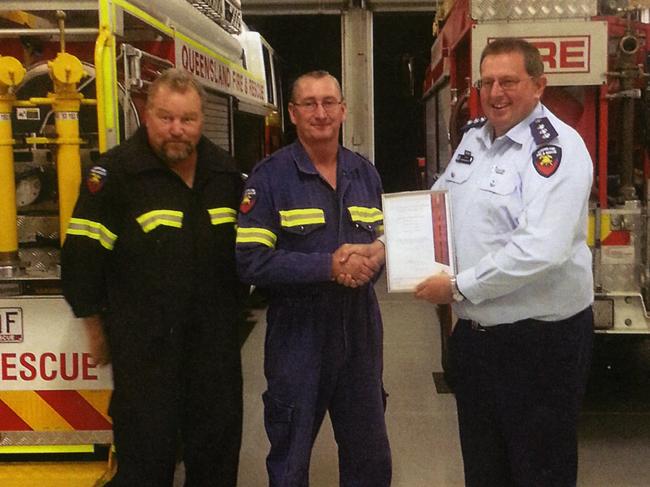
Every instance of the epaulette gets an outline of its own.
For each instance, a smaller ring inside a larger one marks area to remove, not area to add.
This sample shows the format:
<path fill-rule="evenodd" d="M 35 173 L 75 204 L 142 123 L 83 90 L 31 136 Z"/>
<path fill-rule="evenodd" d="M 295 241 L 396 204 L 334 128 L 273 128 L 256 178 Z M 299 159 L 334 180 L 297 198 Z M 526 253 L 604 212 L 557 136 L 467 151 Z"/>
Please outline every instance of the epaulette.
<path fill-rule="evenodd" d="M 462 134 L 473 128 L 479 128 L 483 126 L 487 122 L 487 118 L 485 117 L 479 117 L 477 118 L 469 120 L 460 130 Z"/>
<path fill-rule="evenodd" d="M 530 125 L 530 128 L 532 136 L 536 144 L 539 145 L 543 143 L 547 143 L 558 136 L 558 132 L 556 130 L 552 125 L 550 121 L 547 117 L 544 117 L 535 119 Z"/>

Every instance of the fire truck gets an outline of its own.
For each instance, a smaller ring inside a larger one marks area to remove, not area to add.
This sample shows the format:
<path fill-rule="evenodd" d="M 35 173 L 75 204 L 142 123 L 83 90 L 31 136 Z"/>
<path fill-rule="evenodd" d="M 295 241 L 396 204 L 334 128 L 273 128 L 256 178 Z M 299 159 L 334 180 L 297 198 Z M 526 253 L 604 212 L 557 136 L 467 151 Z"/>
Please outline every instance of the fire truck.
<path fill-rule="evenodd" d="M 646 0 L 645 6 L 625 1 L 599 2 L 595 0 L 545 1 L 458 0 L 444 2 L 434 22 L 435 38 L 425 78 L 423 94 L 426 131 L 426 185 L 430 185 L 446 166 L 460 140 L 462 125 L 481 115 L 479 92 L 472 84 L 479 78 L 480 53 L 486 44 L 499 37 L 524 38 L 538 47 L 544 61 L 548 86 L 541 101 L 563 120 L 576 128 L 585 141 L 594 163 L 594 185 L 590 202 L 589 243 L 592 249 L 595 293 L 595 332 L 602 334 L 650 334 L 650 316 L 647 308 L 650 297 L 650 230 L 648 208 L 650 189 L 650 5 Z M 449 310 L 443 310 L 443 339 L 449 331 Z"/>
<path fill-rule="evenodd" d="M 148 84 L 164 69 L 174 66 L 189 70 L 206 89 L 204 134 L 235 157 L 244 173 L 257 161 L 279 146 L 282 127 L 281 99 L 277 58 L 271 46 L 242 22 L 240 0 L 77 0 L 73 1 L 3 0 L 0 6 L 0 454 L 37 446 L 39 451 L 85 451 L 95 445 L 112 443 L 111 424 L 106 411 L 112 385 L 110 368 L 97 368 L 89 356 L 81 323 L 74 318 L 60 293 L 60 246 L 78 194 L 82 174 L 103 152 L 131 135 L 140 124 Z"/>

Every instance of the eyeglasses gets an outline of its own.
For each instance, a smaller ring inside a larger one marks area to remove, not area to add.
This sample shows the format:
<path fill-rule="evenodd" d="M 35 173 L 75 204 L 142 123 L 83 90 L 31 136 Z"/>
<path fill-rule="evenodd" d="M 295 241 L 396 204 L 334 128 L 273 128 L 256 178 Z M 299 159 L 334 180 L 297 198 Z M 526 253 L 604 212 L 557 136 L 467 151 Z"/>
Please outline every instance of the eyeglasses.
<path fill-rule="evenodd" d="M 343 102 L 335 99 L 326 99 L 320 102 L 313 100 L 308 100 L 302 103 L 292 102 L 291 104 L 298 107 L 302 109 L 306 112 L 312 113 L 316 111 L 318 106 L 322 106 L 325 111 L 329 113 Z"/>
<path fill-rule="evenodd" d="M 478 79 L 474 84 L 475 87 L 480 90 L 485 89 L 490 91 L 495 83 L 498 83 L 502 90 L 509 91 L 515 89 L 518 85 L 521 82 L 525 79 L 533 79 L 533 76 L 529 76 L 523 79 L 513 78 L 506 77 L 497 79 L 486 78 L 484 79 Z"/>

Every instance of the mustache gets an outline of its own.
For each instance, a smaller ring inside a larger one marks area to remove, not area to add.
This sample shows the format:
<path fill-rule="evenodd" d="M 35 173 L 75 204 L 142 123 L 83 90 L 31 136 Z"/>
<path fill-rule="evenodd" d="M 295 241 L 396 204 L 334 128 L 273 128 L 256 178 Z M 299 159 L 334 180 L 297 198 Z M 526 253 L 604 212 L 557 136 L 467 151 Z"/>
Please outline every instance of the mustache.
<path fill-rule="evenodd" d="M 193 144 L 190 140 L 184 139 L 168 139 L 163 141 L 162 146 L 164 147 L 171 144 L 183 144 L 189 146 L 193 146 Z"/>

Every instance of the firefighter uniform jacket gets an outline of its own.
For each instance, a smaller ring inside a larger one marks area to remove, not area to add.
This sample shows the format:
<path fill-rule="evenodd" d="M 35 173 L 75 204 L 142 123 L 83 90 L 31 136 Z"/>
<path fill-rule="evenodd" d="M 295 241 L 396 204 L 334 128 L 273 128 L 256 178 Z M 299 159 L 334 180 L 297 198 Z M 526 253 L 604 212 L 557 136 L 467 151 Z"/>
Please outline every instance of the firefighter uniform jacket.
<path fill-rule="evenodd" d="M 62 273 L 64 293 L 76 316 L 81 317 L 102 313 L 111 336 L 127 334 L 130 341 L 145 342 L 155 338 L 173 335 L 182 326 L 190 326 L 197 313 L 211 322 L 222 345 L 236 344 L 235 325 L 239 312 L 234 250 L 236 210 L 241 194 L 241 178 L 230 157 L 204 137 L 198 144 L 198 158 L 194 186 L 191 190 L 156 157 L 149 147 L 144 129 L 140 129 L 131 139 L 109 151 L 89 173 L 70 222 L 62 255 Z"/>
<path fill-rule="evenodd" d="M 371 485 L 380 487 L 389 485 L 391 473 L 390 452 L 384 419 L 384 394 L 382 380 L 382 323 L 373 285 L 353 289 L 342 286 L 331 280 L 331 255 L 343 243 L 370 243 L 383 233 L 380 178 L 370 162 L 343 147 L 339 147 L 337 163 L 337 187 L 334 191 L 320 175 L 300 142 L 295 142 L 257 165 L 248 181 L 240 209 L 237 243 L 238 270 L 242 279 L 268 291 L 271 297 L 267 315 L 267 332 L 265 344 L 265 371 L 268 387 L 264 395 L 265 423 L 271 446 L 267 461 L 270 485 L 307 485 L 310 454 L 315 434 L 326 410 L 330 410 L 340 452 L 341 485 Z"/>
<path fill-rule="evenodd" d="M 90 172 L 81 189 L 81 193 L 68 229 L 62 257 L 63 291 L 77 317 L 107 312 L 118 321 L 137 328 L 142 336 L 169 334 L 201 305 L 206 313 L 219 321 L 232 322 L 232 316 L 237 313 L 234 249 L 236 210 L 241 194 L 241 178 L 229 156 L 204 137 L 198 145 L 198 159 L 194 185 L 191 189 L 156 157 L 149 147 L 144 130 L 140 129 L 131 139 L 108 152 Z"/>

